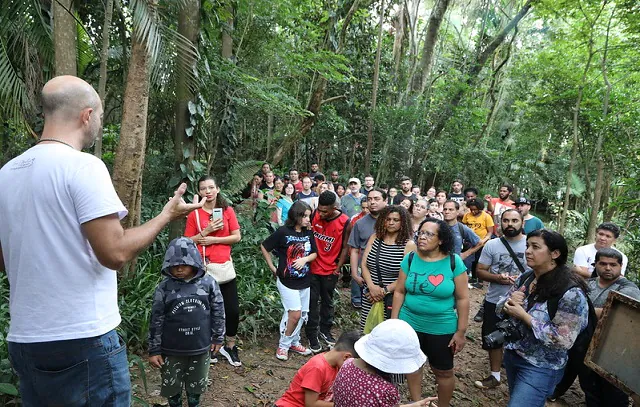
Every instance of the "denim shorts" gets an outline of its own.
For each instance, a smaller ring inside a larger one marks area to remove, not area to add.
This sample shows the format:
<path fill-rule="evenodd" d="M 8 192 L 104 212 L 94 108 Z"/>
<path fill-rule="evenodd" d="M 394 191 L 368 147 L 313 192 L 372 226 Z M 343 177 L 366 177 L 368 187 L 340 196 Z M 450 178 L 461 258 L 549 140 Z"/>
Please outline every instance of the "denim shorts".
<path fill-rule="evenodd" d="M 59 341 L 32 343 L 8 343 L 10 360 L 20 379 L 20 392 L 23 407 L 40 406 L 61 406 L 70 407 L 94 405 L 120 407 L 128 407 L 130 403 L 130 393 L 131 387 L 128 366 L 126 347 L 114 329 L 107 333 L 98 337 Z"/>

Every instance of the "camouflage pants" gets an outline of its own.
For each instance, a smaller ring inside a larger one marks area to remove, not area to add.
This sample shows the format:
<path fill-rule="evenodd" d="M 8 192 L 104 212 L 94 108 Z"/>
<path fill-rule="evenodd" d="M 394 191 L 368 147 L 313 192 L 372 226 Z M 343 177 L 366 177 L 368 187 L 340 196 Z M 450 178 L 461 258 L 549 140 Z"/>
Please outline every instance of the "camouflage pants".
<path fill-rule="evenodd" d="M 188 394 L 201 394 L 205 392 L 207 385 L 207 381 L 210 364 L 210 353 L 208 352 L 200 355 L 188 356 L 165 356 L 161 371 L 161 377 L 162 381 L 161 388 L 161 396 L 168 398 L 176 395 L 181 394 L 183 386 Z"/>

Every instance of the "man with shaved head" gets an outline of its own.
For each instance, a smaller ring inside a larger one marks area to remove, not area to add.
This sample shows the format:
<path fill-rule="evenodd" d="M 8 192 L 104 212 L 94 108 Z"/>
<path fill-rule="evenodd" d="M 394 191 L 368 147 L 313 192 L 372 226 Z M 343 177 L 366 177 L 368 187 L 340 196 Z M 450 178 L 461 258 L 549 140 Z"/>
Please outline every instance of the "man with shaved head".
<path fill-rule="evenodd" d="M 130 382 L 125 347 L 115 330 L 121 320 L 118 308 L 116 271 L 147 247 L 170 221 L 184 216 L 203 203 L 187 205 L 181 198 L 187 187 L 183 184 L 157 217 L 136 228 L 124 230 L 119 221 L 128 214 L 116 193 L 105 165 L 101 160 L 80 150 L 92 145 L 100 134 L 102 123 L 102 105 L 93 87 L 81 79 L 71 76 L 59 76 L 49 81 L 41 91 L 45 122 L 41 137 L 36 145 L 6 164 L 0 171 L 0 186 L 12 193 L 0 194 L 0 271 L 6 271 L 10 285 L 10 326 L 7 338 L 11 362 L 20 379 L 20 394 L 24 406 L 58 405 L 63 406 L 80 405 L 129 406 Z"/>

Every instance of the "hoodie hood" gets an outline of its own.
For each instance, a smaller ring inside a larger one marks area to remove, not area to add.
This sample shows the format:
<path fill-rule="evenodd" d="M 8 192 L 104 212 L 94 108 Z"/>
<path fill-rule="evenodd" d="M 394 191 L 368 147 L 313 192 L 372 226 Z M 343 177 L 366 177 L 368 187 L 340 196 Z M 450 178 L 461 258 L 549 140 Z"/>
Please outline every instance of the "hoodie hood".
<path fill-rule="evenodd" d="M 205 273 L 205 269 L 202 258 L 195 244 L 191 239 L 184 237 L 179 237 L 174 239 L 169 244 L 164 259 L 162 267 L 162 274 L 171 277 L 170 268 L 174 266 L 183 265 L 188 265 L 194 267 L 196 270 L 196 274 L 194 278 L 202 277 Z"/>

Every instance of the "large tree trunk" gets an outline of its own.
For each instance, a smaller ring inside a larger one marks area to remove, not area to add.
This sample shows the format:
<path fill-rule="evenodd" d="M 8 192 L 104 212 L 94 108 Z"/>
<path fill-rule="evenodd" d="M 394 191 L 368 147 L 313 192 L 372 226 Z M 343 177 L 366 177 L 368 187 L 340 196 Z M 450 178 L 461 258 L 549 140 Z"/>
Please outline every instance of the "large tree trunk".
<path fill-rule="evenodd" d="M 370 173 L 371 156 L 373 143 L 373 137 L 374 117 L 377 101 L 377 95 L 379 80 L 379 75 L 381 52 L 382 38 L 385 9 L 385 2 L 382 0 L 379 23 L 379 29 L 377 41 L 377 46 L 372 84 L 371 109 L 369 113 L 367 136 L 367 142 L 365 154 L 365 167 L 364 171 L 366 175 Z"/>
<path fill-rule="evenodd" d="M 149 58 L 146 47 L 133 34 L 132 39 L 132 47 L 123 104 L 120 138 L 116 151 L 113 174 L 113 183 L 120 198 L 129 211 L 128 215 L 122 222 L 125 227 L 133 227 L 140 224 L 140 219 L 142 180 L 142 172 L 145 156 L 149 85 Z"/>
<path fill-rule="evenodd" d="M 73 0 L 52 0 L 53 24 L 53 31 L 55 62 L 55 75 L 77 75 L 77 26 L 72 7 Z"/>
<path fill-rule="evenodd" d="M 176 171 L 180 171 L 181 163 L 189 172 L 193 170 L 193 160 L 195 160 L 195 130 L 191 124 L 191 114 L 188 106 L 190 102 L 195 102 L 195 90 L 190 88 L 188 84 L 188 74 L 194 69 L 197 62 L 196 53 L 179 48 L 177 62 L 182 68 L 177 70 L 176 85 L 176 94 L 174 140 L 174 160 Z M 197 49 L 200 17 L 200 0 L 187 0 L 179 12 L 178 19 L 178 33 L 188 39 Z M 181 235 L 184 229 L 184 218 L 170 222 L 170 239 Z M 186 177 L 182 182 L 188 182 Z"/>
<path fill-rule="evenodd" d="M 423 50 L 420 62 L 411 80 L 411 93 L 414 95 L 423 93 L 428 82 L 430 75 L 435 47 L 437 42 L 439 30 L 445 14 L 450 3 L 450 0 L 438 0 L 430 15 L 429 21 L 426 32 L 426 37 L 423 46 Z"/>
<path fill-rule="evenodd" d="M 609 107 L 610 97 L 612 86 L 608 78 L 607 60 L 610 30 L 612 21 L 615 12 L 615 8 L 612 12 L 608 23 L 603 54 L 601 61 L 601 66 L 605 88 L 605 92 L 603 100 L 603 119 L 604 127 L 599 133 L 594 154 L 596 160 L 596 170 L 597 168 L 596 182 L 587 231 L 586 242 L 594 241 L 595 237 L 595 232 L 604 187 L 604 158 L 602 152 L 602 148 L 604 143 L 604 139 L 608 126 L 606 125 Z"/>
<path fill-rule="evenodd" d="M 102 46 L 100 56 L 100 72 L 98 88 L 98 93 L 103 105 L 103 111 L 106 105 L 106 93 L 107 71 L 108 52 L 110 39 L 110 32 L 113 9 L 113 4 L 114 0 L 107 0 L 105 7 L 105 15 L 102 33 Z M 101 136 L 96 139 L 94 150 L 94 155 L 100 158 L 102 157 L 102 138 Z"/>
<path fill-rule="evenodd" d="M 467 89 L 473 88 L 479 74 L 487 61 L 504 41 L 509 33 L 516 28 L 521 19 L 526 15 L 532 6 L 534 0 L 528 0 L 522 8 L 507 25 L 491 42 L 480 54 L 467 73 L 467 77 L 466 86 L 462 86 L 458 92 L 454 95 L 449 103 L 445 105 L 444 110 L 429 135 L 429 139 L 433 140 L 438 138 L 457 107 L 461 101 Z"/>

